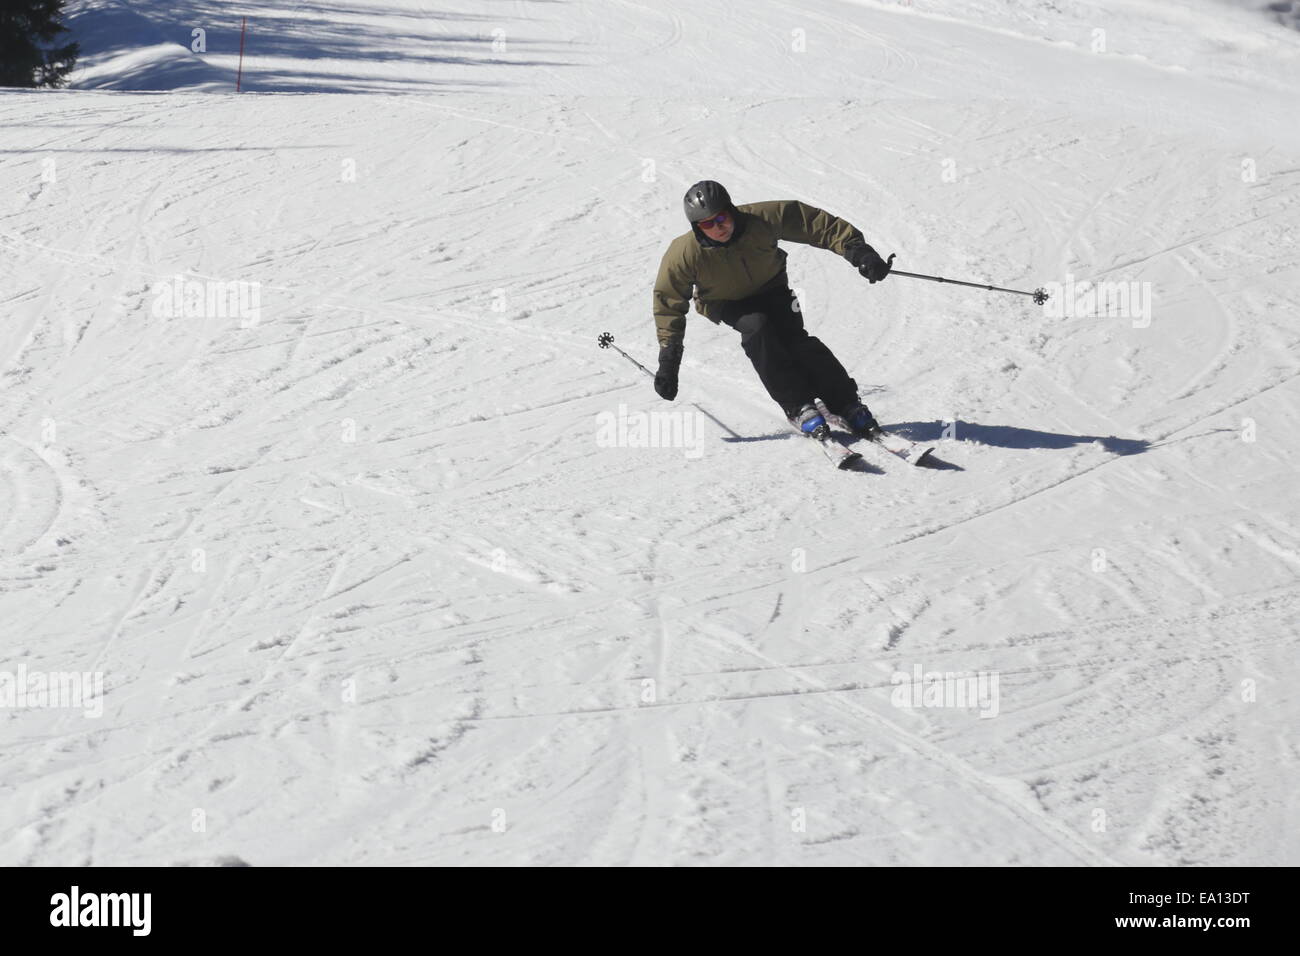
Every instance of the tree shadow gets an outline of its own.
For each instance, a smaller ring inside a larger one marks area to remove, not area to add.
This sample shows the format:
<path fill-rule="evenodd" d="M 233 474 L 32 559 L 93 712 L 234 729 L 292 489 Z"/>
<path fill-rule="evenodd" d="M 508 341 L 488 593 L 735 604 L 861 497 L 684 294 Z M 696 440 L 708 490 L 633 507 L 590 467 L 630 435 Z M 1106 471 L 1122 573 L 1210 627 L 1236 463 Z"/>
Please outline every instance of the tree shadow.
<path fill-rule="evenodd" d="M 1104 450 L 1117 455 L 1131 455 L 1145 452 L 1152 444 L 1146 440 L 1122 438 L 1116 436 L 1076 435 L 1049 432 L 1006 425 L 988 425 L 958 420 L 954 422 L 900 422 L 886 426 L 892 431 L 897 431 L 916 442 L 931 442 L 945 439 L 968 440 L 991 446 L 1022 449 L 1060 449 L 1095 443 L 1099 443 Z"/>
<path fill-rule="evenodd" d="M 1300 0 L 1275 0 L 1264 5 L 1263 9 L 1267 10 L 1279 24 L 1300 30 Z"/>
<path fill-rule="evenodd" d="M 110 75 L 71 81 L 78 88 L 157 91 L 184 88 L 199 91 L 234 90 L 236 68 L 229 66 L 244 45 L 242 87 L 248 92 L 397 92 L 456 87 L 512 87 L 497 71 L 493 81 L 439 74 L 438 67 L 570 67 L 574 44 L 532 39 L 513 33 L 522 18 L 517 12 L 496 15 L 355 5 L 314 1 L 293 15 L 265 12 L 248 16 L 246 36 L 241 37 L 241 16 L 226 3 L 189 2 L 170 11 L 167 4 L 134 7 L 105 0 L 89 0 L 65 21 L 82 49 L 78 71 L 120 58 Z M 205 52 L 191 52 L 192 30 L 204 30 Z M 220 66 L 206 58 L 220 58 Z"/>

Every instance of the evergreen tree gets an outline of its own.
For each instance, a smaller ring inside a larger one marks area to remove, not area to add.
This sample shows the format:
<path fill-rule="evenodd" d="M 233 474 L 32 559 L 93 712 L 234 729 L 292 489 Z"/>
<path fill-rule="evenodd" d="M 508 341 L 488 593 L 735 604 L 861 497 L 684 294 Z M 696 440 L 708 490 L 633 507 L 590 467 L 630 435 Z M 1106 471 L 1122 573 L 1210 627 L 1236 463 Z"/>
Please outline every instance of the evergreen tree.
<path fill-rule="evenodd" d="M 57 87 L 65 85 L 67 74 L 74 68 L 80 45 L 74 42 L 54 46 L 57 36 L 68 31 L 61 22 L 65 0 L 0 0 L 0 87 Z"/>

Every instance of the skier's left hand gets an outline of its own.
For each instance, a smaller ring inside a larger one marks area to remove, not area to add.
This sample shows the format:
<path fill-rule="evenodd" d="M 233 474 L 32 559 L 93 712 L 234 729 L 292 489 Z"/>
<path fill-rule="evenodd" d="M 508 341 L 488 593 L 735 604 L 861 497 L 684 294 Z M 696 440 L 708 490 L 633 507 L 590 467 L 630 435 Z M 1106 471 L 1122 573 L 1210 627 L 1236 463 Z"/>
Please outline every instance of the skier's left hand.
<path fill-rule="evenodd" d="M 846 252 L 846 259 L 856 267 L 862 276 L 866 278 L 873 284 L 884 279 L 890 272 L 895 254 L 890 255 L 888 261 L 882 259 L 870 244 L 861 243 L 851 246 Z"/>

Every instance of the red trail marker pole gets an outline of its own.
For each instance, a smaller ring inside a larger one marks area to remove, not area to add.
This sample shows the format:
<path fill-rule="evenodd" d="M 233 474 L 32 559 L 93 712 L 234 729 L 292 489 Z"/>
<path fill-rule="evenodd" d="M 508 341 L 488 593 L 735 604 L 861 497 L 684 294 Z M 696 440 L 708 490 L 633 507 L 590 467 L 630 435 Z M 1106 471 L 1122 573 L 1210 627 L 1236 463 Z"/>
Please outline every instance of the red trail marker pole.
<path fill-rule="evenodd" d="M 237 92 L 241 92 L 242 78 L 242 63 L 244 52 L 246 25 L 246 17 L 241 17 L 241 36 L 239 60 L 239 64 L 237 78 Z"/>

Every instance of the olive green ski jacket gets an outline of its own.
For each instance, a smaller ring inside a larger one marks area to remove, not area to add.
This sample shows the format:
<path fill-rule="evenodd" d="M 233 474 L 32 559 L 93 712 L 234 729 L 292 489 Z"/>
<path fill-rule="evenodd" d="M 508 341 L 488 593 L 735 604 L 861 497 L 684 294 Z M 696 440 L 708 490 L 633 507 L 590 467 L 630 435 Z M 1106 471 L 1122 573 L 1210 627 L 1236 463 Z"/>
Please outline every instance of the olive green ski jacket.
<path fill-rule="evenodd" d="M 847 221 L 796 200 L 751 203 L 736 207 L 736 224 L 731 238 L 725 245 L 709 239 L 697 227 L 673 240 L 662 258 L 654 288 L 653 301 L 657 336 L 660 346 L 681 342 L 692 297 L 697 311 L 716 322 L 718 310 L 715 305 L 711 316 L 710 304 L 741 299 L 774 289 L 784 281 L 787 255 L 777 244 L 779 239 L 808 244 L 844 255 L 850 245 L 865 242 L 862 233 Z"/>

